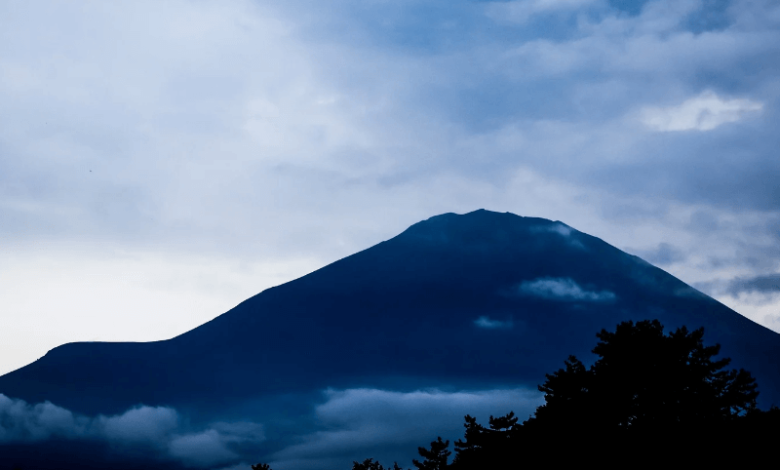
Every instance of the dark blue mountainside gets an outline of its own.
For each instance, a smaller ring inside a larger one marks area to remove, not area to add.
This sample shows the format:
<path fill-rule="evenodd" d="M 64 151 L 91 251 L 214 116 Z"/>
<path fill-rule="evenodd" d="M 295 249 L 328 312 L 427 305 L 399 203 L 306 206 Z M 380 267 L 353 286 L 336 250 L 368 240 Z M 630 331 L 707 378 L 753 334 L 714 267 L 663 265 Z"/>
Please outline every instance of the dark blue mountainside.
<path fill-rule="evenodd" d="M 780 336 L 742 316 L 663 271 L 600 240 L 558 222 L 481 210 L 463 215 L 443 214 L 414 225 L 398 236 L 286 284 L 266 290 L 211 321 L 171 340 L 145 343 L 72 343 L 55 348 L 38 361 L 0 378 L 0 393 L 34 402 L 48 400 L 82 413 L 121 411 L 137 403 L 217 407 L 246 398 L 325 387 L 392 385 L 407 387 L 443 382 L 458 384 L 542 383 L 545 373 L 559 368 L 569 353 L 587 358 L 600 328 L 612 329 L 620 320 L 657 318 L 669 329 L 685 324 L 691 329 L 703 326 L 708 343 L 721 342 L 723 352 L 733 358 L 732 367 L 744 367 L 758 377 L 763 399 L 780 404 Z M 574 281 L 551 282 L 545 290 L 544 279 Z"/>
<path fill-rule="evenodd" d="M 756 377 L 760 389 L 759 405 L 780 404 L 780 336 L 742 316 L 663 271 L 600 240 L 558 222 L 481 210 L 463 215 L 444 214 L 413 225 L 398 236 L 286 284 L 266 290 L 206 324 L 170 340 L 146 343 L 72 343 L 55 348 L 38 361 L 0 378 L 0 393 L 35 403 L 46 400 L 80 413 L 119 413 L 136 404 L 171 406 L 204 416 L 218 416 L 245 403 L 265 403 L 268 412 L 294 406 L 294 398 L 327 388 L 371 387 L 398 390 L 409 390 L 429 386 L 476 389 L 506 385 L 535 387 L 544 381 L 544 374 L 559 369 L 570 353 L 589 363 L 597 332 L 625 320 L 659 319 L 668 331 L 676 327 L 705 328 L 705 344 L 721 343 L 723 355 L 733 359 L 730 367 L 744 367 Z"/>

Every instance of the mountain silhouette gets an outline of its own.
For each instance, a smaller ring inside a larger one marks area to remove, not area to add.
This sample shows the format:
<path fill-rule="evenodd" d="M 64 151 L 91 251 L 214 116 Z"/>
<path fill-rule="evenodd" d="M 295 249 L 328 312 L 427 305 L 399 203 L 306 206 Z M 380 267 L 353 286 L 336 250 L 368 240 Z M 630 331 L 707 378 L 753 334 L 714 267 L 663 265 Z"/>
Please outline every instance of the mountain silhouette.
<path fill-rule="evenodd" d="M 691 329 L 704 326 L 707 344 L 720 343 L 733 368 L 745 367 L 758 380 L 761 406 L 780 403 L 780 335 L 749 320 L 656 267 L 560 222 L 480 210 L 463 215 L 443 214 L 415 224 L 396 237 L 338 261 L 291 282 L 264 291 L 209 322 L 170 340 L 142 343 L 79 342 L 59 346 L 32 364 L 0 377 L 0 393 L 35 403 L 47 400 L 79 413 L 118 413 L 140 403 L 151 406 L 164 405 L 215 417 L 240 403 L 263 403 L 269 413 L 295 405 L 295 398 L 326 388 L 373 387 L 409 390 L 431 386 L 476 388 L 523 384 L 534 388 L 571 353 L 588 362 L 596 333 L 626 320 L 659 319 L 668 330 L 684 325 Z"/>

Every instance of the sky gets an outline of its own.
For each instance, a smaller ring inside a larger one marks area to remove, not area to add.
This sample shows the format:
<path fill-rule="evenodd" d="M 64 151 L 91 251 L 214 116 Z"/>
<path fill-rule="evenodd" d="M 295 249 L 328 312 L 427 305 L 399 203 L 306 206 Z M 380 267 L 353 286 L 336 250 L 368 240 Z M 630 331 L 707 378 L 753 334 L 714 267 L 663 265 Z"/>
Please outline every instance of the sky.
<path fill-rule="evenodd" d="M 77 341 L 145 341 L 171 338 L 217 316 L 255 294 L 395 236 L 414 223 L 445 212 L 466 213 L 480 208 L 558 220 L 651 262 L 766 327 L 780 332 L 780 132 L 780 3 L 773 0 L 523 0 L 496 2 L 469 0 L 291 0 L 19 2 L 0 0 L 0 374 L 21 367 L 63 343 Z"/>

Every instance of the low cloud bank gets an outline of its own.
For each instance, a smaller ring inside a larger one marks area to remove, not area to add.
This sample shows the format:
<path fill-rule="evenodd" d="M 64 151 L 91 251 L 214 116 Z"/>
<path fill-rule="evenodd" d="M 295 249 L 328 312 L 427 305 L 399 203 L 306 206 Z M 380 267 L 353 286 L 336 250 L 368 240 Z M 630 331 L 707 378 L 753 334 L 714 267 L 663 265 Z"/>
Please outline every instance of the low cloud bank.
<path fill-rule="evenodd" d="M 298 470 L 319 468 L 341 468 L 351 468 L 351 461 L 374 457 L 386 465 L 396 461 L 405 468 L 411 465 L 411 458 L 418 458 L 417 446 L 426 446 L 439 436 L 452 442 L 463 437 L 464 415 L 470 414 L 486 425 L 490 415 L 501 416 L 513 410 L 521 421 L 527 419 L 543 401 L 543 395 L 535 390 L 519 389 L 449 392 L 437 390 L 398 392 L 375 389 L 351 389 L 342 391 L 330 390 L 325 392 L 326 401 L 314 410 L 319 422 L 325 429 L 303 437 L 302 442 L 286 448 L 274 454 L 271 466 L 276 470 Z"/>
<path fill-rule="evenodd" d="M 249 470 L 250 464 L 268 462 L 274 470 L 350 469 L 353 461 L 374 458 L 391 465 L 395 461 L 407 468 L 417 456 L 417 446 L 426 446 L 438 436 L 453 442 L 463 437 L 463 417 L 468 413 L 486 425 L 490 416 L 501 416 L 513 410 L 521 421 L 527 419 L 543 401 L 543 394 L 534 389 L 505 389 L 474 391 L 444 391 L 437 389 L 404 392 L 362 388 L 342 390 L 325 390 L 321 402 L 311 404 L 312 415 L 284 425 L 294 432 L 277 435 L 274 454 L 269 455 L 263 425 L 251 422 L 215 422 L 200 427 L 190 426 L 174 408 L 138 406 L 117 415 L 87 417 L 50 403 L 32 404 L 0 394 L 0 446 L 37 443 L 42 447 L 64 442 L 74 448 L 95 449 L 81 444 L 93 443 L 110 447 L 123 463 L 122 456 L 138 460 L 154 461 L 157 468 L 191 468 L 221 470 Z"/>
<path fill-rule="evenodd" d="M 212 423 L 204 429 L 187 429 L 176 410 L 168 407 L 136 406 L 119 415 L 109 416 L 99 415 L 93 418 L 79 415 L 49 402 L 32 404 L 0 394 L 0 444 L 42 442 L 51 439 L 72 439 L 102 441 L 127 452 L 153 454 L 163 459 L 173 460 L 186 466 L 205 467 L 234 463 L 241 457 L 233 447 L 248 443 L 258 443 L 264 440 L 262 425 L 250 422 Z"/>
<path fill-rule="evenodd" d="M 544 298 L 549 300 L 566 301 L 585 301 L 596 302 L 611 301 L 616 299 L 616 295 L 608 290 L 598 291 L 591 291 L 584 289 L 573 280 L 569 278 L 540 278 L 535 280 L 522 282 L 518 287 L 518 290 L 521 295 L 526 295 Z"/>

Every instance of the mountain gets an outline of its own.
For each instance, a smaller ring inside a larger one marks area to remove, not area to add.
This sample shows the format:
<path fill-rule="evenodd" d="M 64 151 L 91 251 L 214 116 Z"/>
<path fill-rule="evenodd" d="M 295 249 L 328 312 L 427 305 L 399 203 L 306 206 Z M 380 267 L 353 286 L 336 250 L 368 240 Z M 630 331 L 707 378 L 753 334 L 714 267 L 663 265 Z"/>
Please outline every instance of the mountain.
<path fill-rule="evenodd" d="M 298 404 L 322 390 L 367 388 L 408 391 L 429 387 L 476 390 L 515 386 L 536 387 L 572 353 L 589 363 L 596 333 L 626 320 L 659 319 L 668 331 L 679 326 L 705 327 L 705 344 L 720 343 L 722 355 L 733 358 L 730 367 L 744 367 L 758 379 L 761 405 L 780 404 L 780 335 L 753 322 L 657 268 L 602 241 L 556 221 L 480 210 L 463 215 L 443 214 L 415 224 L 396 237 L 338 261 L 294 281 L 264 291 L 209 322 L 170 340 L 145 343 L 69 343 L 54 349 L 35 362 L 0 378 L 0 393 L 34 403 L 49 401 L 79 414 L 117 414 L 137 405 L 170 406 L 203 420 L 233 416 L 250 407 L 256 415 L 307 414 Z"/>

